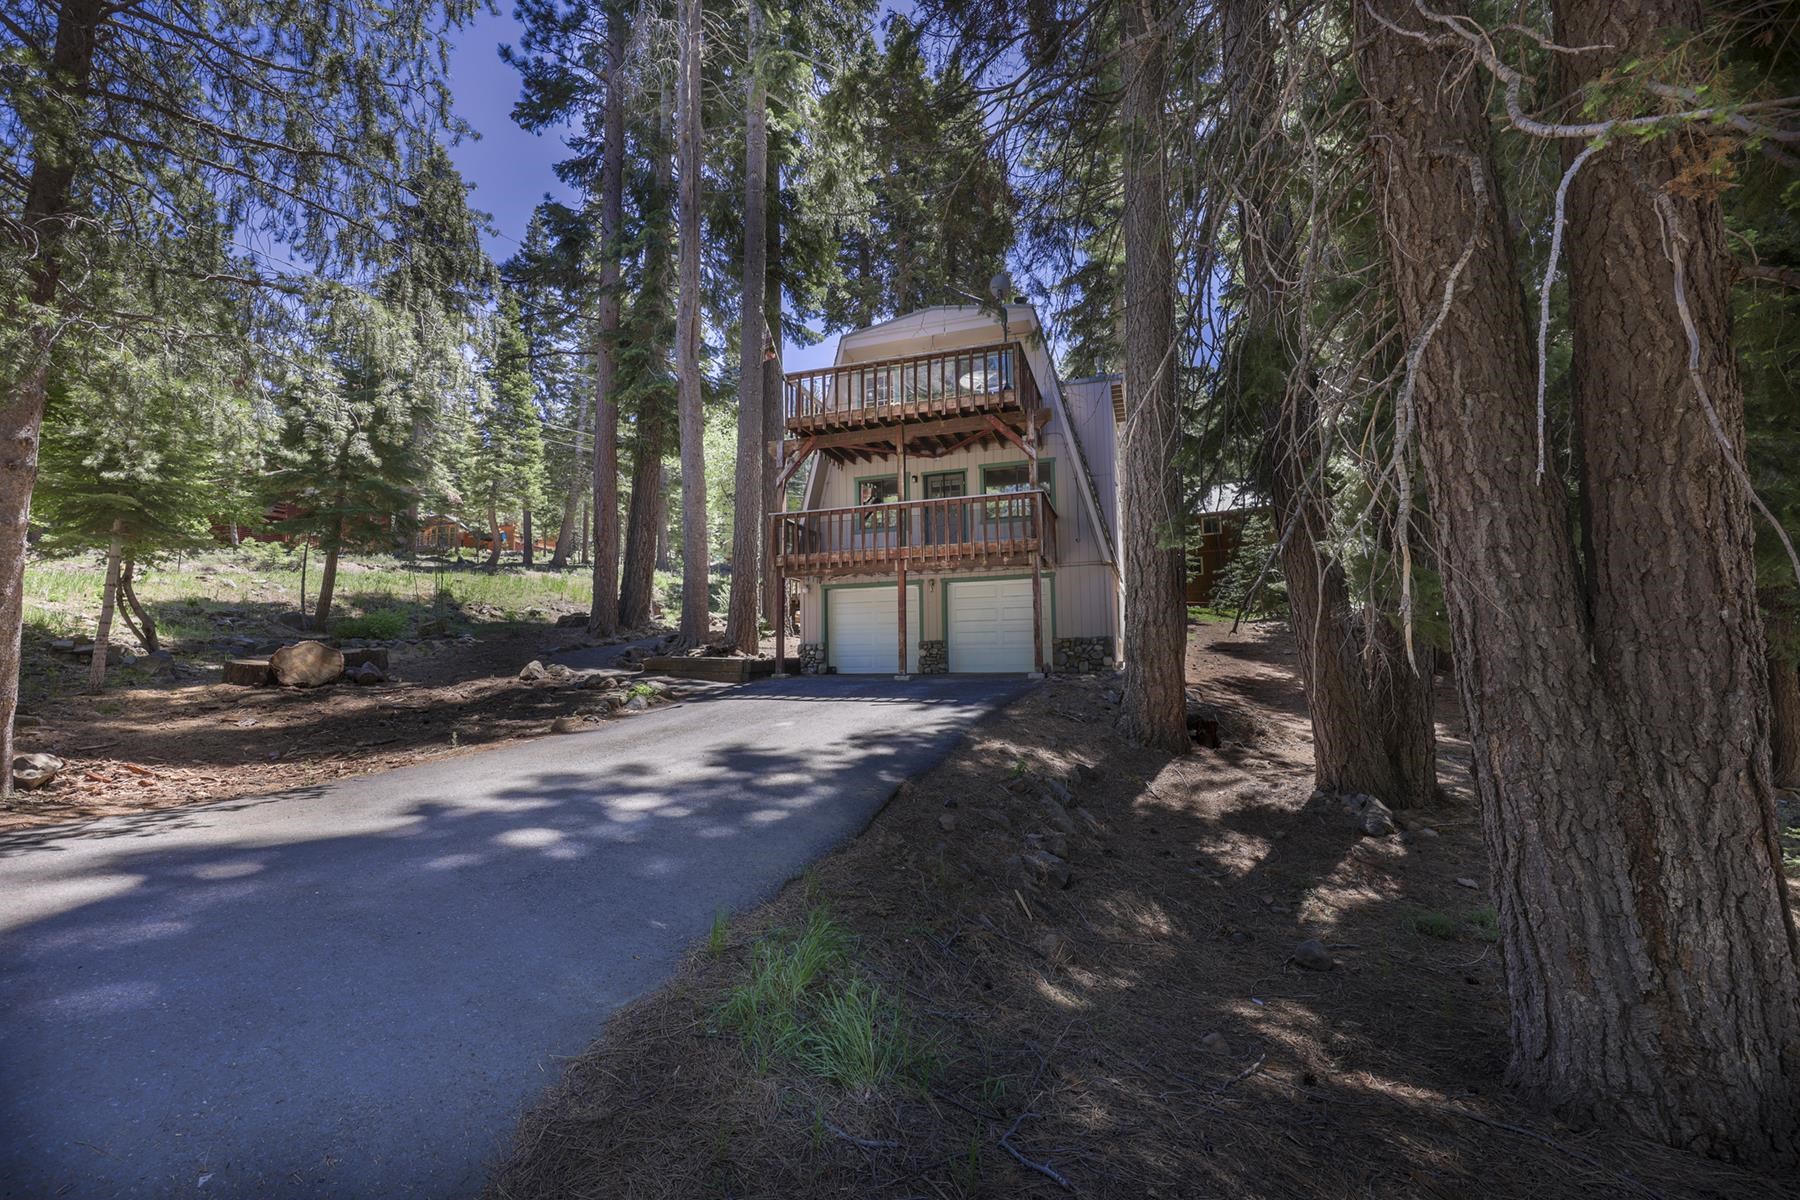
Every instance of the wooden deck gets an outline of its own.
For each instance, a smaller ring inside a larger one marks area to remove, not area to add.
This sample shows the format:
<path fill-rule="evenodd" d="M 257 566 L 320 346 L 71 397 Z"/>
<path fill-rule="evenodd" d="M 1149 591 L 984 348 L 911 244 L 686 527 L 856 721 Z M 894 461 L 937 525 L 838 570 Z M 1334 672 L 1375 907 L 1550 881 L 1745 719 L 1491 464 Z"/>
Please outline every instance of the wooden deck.
<path fill-rule="evenodd" d="M 1019 342 L 996 344 L 839 366 L 786 375 L 784 390 L 785 427 L 792 438 L 882 430 L 899 425 L 920 427 L 961 418 L 1003 417 L 1011 424 L 1034 421 L 1042 403 L 1038 387 Z M 985 424 L 975 425 L 975 437 L 991 436 Z"/>
<path fill-rule="evenodd" d="M 1042 491 L 920 500 L 874 505 L 782 513 L 773 518 L 774 563 L 783 575 L 823 575 L 912 571 L 972 570 L 1054 565 L 1056 541 L 1056 512 Z"/>

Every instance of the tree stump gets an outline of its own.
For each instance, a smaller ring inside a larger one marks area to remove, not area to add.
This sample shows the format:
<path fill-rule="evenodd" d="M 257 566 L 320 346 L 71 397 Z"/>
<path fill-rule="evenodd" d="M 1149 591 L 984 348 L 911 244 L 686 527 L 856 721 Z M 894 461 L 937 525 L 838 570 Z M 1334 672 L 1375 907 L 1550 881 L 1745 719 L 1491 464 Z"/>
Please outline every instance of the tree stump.
<path fill-rule="evenodd" d="M 238 659 L 225 662 L 223 672 L 223 682 L 230 685 L 250 687 L 265 686 L 270 682 L 271 672 L 269 661 L 265 659 Z"/>

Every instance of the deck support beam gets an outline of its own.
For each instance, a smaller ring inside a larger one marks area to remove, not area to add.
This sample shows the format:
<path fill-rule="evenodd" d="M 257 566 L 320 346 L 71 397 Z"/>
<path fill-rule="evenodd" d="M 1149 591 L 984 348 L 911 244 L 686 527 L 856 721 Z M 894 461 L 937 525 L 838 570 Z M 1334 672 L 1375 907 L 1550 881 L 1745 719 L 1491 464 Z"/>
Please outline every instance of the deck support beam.
<path fill-rule="evenodd" d="M 1035 425 L 1030 428 L 1029 443 L 1019 443 L 1027 455 L 1034 529 L 1033 533 L 1037 541 L 1036 551 L 1031 556 L 1032 572 L 1033 640 L 1033 677 L 1041 678 L 1047 671 L 1044 649 L 1042 590 L 1042 565 L 1044 554 L 1045 523 L 1044 518 L 1044 495 L 1039 486 L 1039 465 L 1037 451 L 1037 433 Z"/>
<path fill-rule="evenodd" d="M 904 680 L 909 678 L 907 602 L 907 584 L 905 558 L 911 510 L 904 507 L 896 513 L 895 543 L 900 553 L 897 577 L 898 651 L 896 679 Z M 896 426 L 895 444 L 897 460 L 897 497 L 903 501 L 909 499 L 905 432 L 904 423 Z"/>

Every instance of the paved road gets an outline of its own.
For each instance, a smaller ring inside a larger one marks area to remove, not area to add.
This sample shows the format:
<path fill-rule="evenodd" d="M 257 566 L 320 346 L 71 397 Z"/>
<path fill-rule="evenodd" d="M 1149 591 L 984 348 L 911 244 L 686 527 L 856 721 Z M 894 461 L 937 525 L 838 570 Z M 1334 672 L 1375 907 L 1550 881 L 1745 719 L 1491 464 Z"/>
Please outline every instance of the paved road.
<path fill-rule="evenodd" d="M 868 823 L 900 780 L 934 765 L 975 718 L 1025 689 L 1024 681 L 936 677 L 908 682 L 835 677 L 760 683 L 608 724 L 594 732 L 541 740 L 300 791 L 0 838 L 0 1195 L 26 1197 L 453 1197 L 477 1192 L 520 1111 L 557 1078 L 560 1061 L 591 1042 L 611 1009 L 661 982 L 718 909 L 747 908 Z"/>

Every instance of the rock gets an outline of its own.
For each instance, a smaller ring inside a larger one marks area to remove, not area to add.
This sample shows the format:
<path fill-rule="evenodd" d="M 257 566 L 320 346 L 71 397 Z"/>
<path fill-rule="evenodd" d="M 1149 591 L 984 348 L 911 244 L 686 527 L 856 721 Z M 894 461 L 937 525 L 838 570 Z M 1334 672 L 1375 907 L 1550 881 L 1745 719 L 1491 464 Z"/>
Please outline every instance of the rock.
<path fill-rule="evenodd" d="M 73 653 L 77 644 L 74 639 L 62 638 L 53 640 L 50 644 L 50 647 L 53 651 L 63 653 Z"/>
<path fill-rule="evenodd" d="M 1076 772 L 1078 781 L 1089 784 L 1098 782 L 1101 777 L 1101 772 L 1097 768 L 1085 763 L 1077 765 Z"/>
<path fill-rule="evenodd" d="M 1479 890 L 1480 885 L 1475 879 L 1468 877 L 1458 877 L 1454 881 L 1458 886 L 1473 890 Z"/>
<path fill-rule="evenodd" d="M 419 637 L 426 638 L 448 636 L 450 631 L 448 621 L 440 619 L 434 619 L 419 622 L 416 628 Z"/>
<path fill-rule="evenodd" d="M 367 686 L 385 682 L 387 678 L 386 672 L 373 662 L 366 662 L 353 670 L 346 670 L 346 676 L 359 686 Z"/>
<path fill-rule="evenodd" d="M 1210 1053 L 1228 1056 L 1232 1053 L 1228 1040 L 1220 1033 L 1215 1030 L 1204 1035 L 1200 1040 L 1200 1045 L 1202 1049 Z"/>
<path fill-rule="evenodd" d="M 563 615 L 556 620 L 555 626 L 559 628 L 586 628 L 588 621 L 588 614 L 577 612 Z"/>
<path fill-rule="evenodd" d="M 1341 797 L 1343 811 L 1350 816 L 1355 828 L 1366 837 L 1384 837 L 1392 835 L 1397 828 L 1393 813 L 1385 804 L 1375 797 L 1364 794 L 1349 794 Z"/>
<path fill-rule="evenodd" d="M 1323 972 L 1332 971 L 1338 964 L 1322 943 L 1315 939 L 1306 939 L 1296 945 L 1292 958 L 1297 965 L 1308 970 Z"/>
<path fill-rule="evenodd" d="M 550 677 L 542 661 L 533 660 L 520 669 L 518 678 L 524 681 L 540 681 Z"/>
<path fill-rule="evenodd" d="M 1072 878 L 1069 866 L 1063 859 L 1045 850 L 1029 850 L 1020 857 L 1027 870 L 1039 881 L 1058 889 L 1068 887 Z"/>
<path fill-rule="evenodd" d="M 1005 830 L 1010 828 L 1011 824 L 1010 819 L 1004 810 L 997 807 L 985 807 L 974 811 L 974 815 L 993 828 Z"/>
<path fill-rule="evenodd" d="M 1068 842 L 1067 835 L 1060 833 L 1034 833 L 1026 836 L 1029 847 L 1042 849 L 1059 858 L 1069 858 Z"/>
<path fill-rule="evenodd" d="M 276 651 L 269 661 L 269 668 L 276 681 L 287 686 L 314 687 L 326 685 L 340 678 L 344 672 L 344 658 L 341 652 L 318 641 L 308 640 L 284 647 Z"/>
<path fill-rule="evenodd" d="M 53 755 L 41 753 L 17 755 L 13 760 L 13 780 L 16 786 L 25 790 L 36 790 L 48 785 L 65 766 L 64 761 Z"/>
<path fill-rule="evenodd" d="M 1065 955 L 1067 944 L 1062 935 L 1053 930 L 1046 930 L 1035 938 L 1033 943 L 1038 952 L 1047 959 L 1059 962 Z"/>
<path fill-rule="evenodd" d="M 1412 831 L 1416 838 L 1424 840 L 1434 840 L 1440 838 L 1439 832 L 1434 828 L 1428 826 L 1424 826 Z"/>
<path fill-rule="evenodd" d="M 952 832 L 957 828 L 957 818 L 955 814 L 949 812 L 945 812 L 938 815 L 938 823 L 941 830 L 947 833 Z"/>
<path fill-rule="evenodd" d="M 147 655 L 144 661 L 150 668 L 154 674 L 159 676 L 172 675 L 176 669 L 176 664 L 173 656 L 167 649 L 159 649 Z"/>
<path fill-rule="evenodd" d="M 624 705 L 626 709 L 634 712 L 647 710 L 650 706 L 650 701 L 646 696 L 639 694 L 631 697 Z"/>
<path fill-rule="evenodd" d="M 1067 785 L 1057 779 L 1041 779 L 1038 785 L 1040 794 L 1047 800 L 1054 802 L 1060 807 L 1066 807 L 1073 804 L 1073 795 Z"/>
<path fill-rule="evenodd" d="M 249 687 L 267 686 L 272 678 L 270 661 L 266 659 L 236 659 L 225 662 L 223 669 L 223 682 L 229 685 Z"/>
<path fill-rule="evenodd" d="M 575 672 L 565 664 L 557 663 L 552 663 L 542 668 L 548 678 L 556 680 L 566 680 L 572 678 Z"/>
<path fill-rule="evenodd" d="M 570 734 L 580 732 L 586 728 L 586 724 L 580 716 L 566 715 L 556 718 L 550 725 L 549 732 L 553 734 Z"/>
<path fill-rule="evenodd" d="M 579 687 L 585 690 L 609 690 L 619 686 L 616 677 L 600 672 L 590 672 L 583 675 L 578 683 Z"/>
<path fill-rule="evenodd" d="M 374 665 L 385 674 L 389 669 L 389 650 L 384 647 L 368 647 L 348 650 L 344 651 L 345 672 L 355 671 L 366 665 Z"/>
<path fill-rule="evenodd" d="M 1063 834 L 1073 834 L 1076 828 L 1074 820 L 1063 804 L 1052 798 L 1044 797 L 1040 801 L 1046 822 L 1054 829 Z"/>

